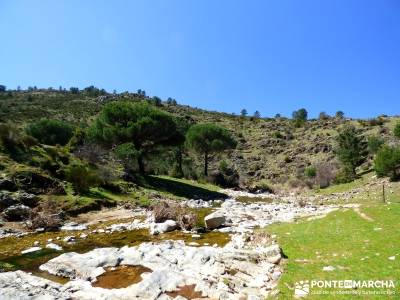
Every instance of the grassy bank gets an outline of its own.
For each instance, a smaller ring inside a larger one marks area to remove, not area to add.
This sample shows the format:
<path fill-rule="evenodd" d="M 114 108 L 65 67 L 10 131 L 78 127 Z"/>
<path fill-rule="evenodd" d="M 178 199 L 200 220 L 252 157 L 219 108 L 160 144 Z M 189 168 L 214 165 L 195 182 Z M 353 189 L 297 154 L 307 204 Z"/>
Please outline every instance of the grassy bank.
<path fill-rule="evenodd" d="M 396 203 L 388 205 L 381 204 L 365 206 L 358 212 L 352 209 L 341 210 L 331 213 L 327 217 L 310 221 L 303 220 L 296 223 L 275 224 L 267 228 L 268 233 L 277 235 L 278 241 L 287 257 L 284 267 L 285 270 L 279 284 L 280 294 L 278 299 L 293 299 L 295 283 L 303 280 L 395 280 L 397 294 L 399 294 L 400 262 L 400 232 L 397 227 L 400 216 L 400 205 Z M 305 299 L 398 299 L 399 295 L 392 296 L 320 295 L 310 295 Z M 333 266 L 335 271 L 323 271 L 323 267 Z M 311 293 L 321 289 L 313 288 Z M 394 261 L 388 258 L 395 256 Z M 336 289 L 325 289 L 330 292 Z"/>

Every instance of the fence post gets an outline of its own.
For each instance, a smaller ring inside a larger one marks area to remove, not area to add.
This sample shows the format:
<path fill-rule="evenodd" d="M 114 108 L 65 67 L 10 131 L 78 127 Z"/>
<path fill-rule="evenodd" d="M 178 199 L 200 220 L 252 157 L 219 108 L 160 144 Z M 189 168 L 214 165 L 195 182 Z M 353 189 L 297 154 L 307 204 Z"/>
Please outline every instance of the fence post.
<path fill-rule="evenodd" d="M 385 189 L 385 185 L 383 182 L 382 187 L 382 193 L 383 203 L 386 203 Z"/>

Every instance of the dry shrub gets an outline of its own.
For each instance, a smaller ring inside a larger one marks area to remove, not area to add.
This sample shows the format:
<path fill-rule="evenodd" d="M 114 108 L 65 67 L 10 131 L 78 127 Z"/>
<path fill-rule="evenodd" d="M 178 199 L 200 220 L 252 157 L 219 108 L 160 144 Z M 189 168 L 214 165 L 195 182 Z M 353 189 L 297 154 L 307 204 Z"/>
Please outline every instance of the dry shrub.
<path fill-rule="evenodd" d="M 28 224 L 28 228 L 33 229 L 44 228 L 45 231 L 53 231 L 58 230 L 61 226 L 64 218 L 63 213 L 56 201 L 52 200 L 48 200 L 50 201 L 43 202 L 38 206 L 31 211 Z"/>
<path fill-rule="evenodd" d="M 325 188 L 329 186 L 335 179 L 337 174 L 337 167 L 332 163 L 321 163 L 316 166 L 316 175 L 315 180 L 317 185 L 321 188 Z"/>
<path fill-rule="evenodd" d="M 159 223 L 164 222 L 167 220 L 175 220 L 182 229 L 190 230 L 196 224 L 197 220 L 197 216 L 192 212 L 177 204 L 172 202 L 162 201 L 152 206 L 155 222 Z"/>

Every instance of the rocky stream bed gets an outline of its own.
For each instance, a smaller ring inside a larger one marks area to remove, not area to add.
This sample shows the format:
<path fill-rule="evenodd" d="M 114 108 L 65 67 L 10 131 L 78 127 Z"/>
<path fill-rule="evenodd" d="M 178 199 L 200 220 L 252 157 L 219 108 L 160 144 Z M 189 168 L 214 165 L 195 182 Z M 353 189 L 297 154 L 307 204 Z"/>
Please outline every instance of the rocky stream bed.
<path fill-rule="evenodd" d="M 339 207 L 328 205 L 315 205 L 304 203 L 300 206 L 294 197 L 279 197 L 267 194 L 260 195 L 231 191 L 223 191 L 230 197 L 223 201 L 186 200 L 183 205 L 204 215 L 204 222 L 207 228 L 204 232 L 199 230 L 187 231 L 177 230 L 177 223 L 171 219 L 161 223 L 155 223 L 151 213 L 141 209 L 134 211 L 131 217 L 120 220 L 111 220 L 95 224 L 66 224 L 59 232 L 12 233 L 4 234 L 0 240 L 0 267 L 3 271 L 0 275 L 0 299 L 195 299 L 199 298 L 220 299 L 262 299 L 277 292 L 276 286 L 282 273 L 281 261 L 283 253 L 274 238 L 257 230 L 275 222 L 290 222 L 298 218 L 323 215 Z M 242 196 L 249 197 L 251 201 L 237 201 Z"/>

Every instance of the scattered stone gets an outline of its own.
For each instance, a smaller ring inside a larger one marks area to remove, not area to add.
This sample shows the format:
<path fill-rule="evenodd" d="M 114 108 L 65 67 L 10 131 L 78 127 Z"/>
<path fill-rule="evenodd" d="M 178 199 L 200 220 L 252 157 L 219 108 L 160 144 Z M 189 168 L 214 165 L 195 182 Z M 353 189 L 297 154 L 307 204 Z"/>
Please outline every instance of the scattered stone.
<path fill-rule="evenodd" d="M 25 250 L 21 251 L 21 254 L 25 254 L 38 251 L 42 249 L 41 247 L 32 247 L 30 248 L 29 248 Z"/>
<path fill-rule="evenodd" d="M 53 249 L 59 251 L 63 250 L 62 249 L 62 247 L 58 245 L 53 243 L 50 243 L 46 245 L 46 248 Z"/>
<path fill-rule="evenodd" d="M 323 271 L 334 271 L 335 269 L 335 267 L 331 266 L 325 266 L 324 268 L 323 266 Z"/>
<path fill-rule="evenodd" d="M 63 241 L 66 242 L 71 242 L 75 241 L 75 237 L 73 236 L 67 236 L 63 238 Z"/>

